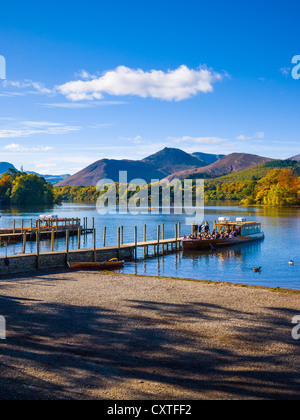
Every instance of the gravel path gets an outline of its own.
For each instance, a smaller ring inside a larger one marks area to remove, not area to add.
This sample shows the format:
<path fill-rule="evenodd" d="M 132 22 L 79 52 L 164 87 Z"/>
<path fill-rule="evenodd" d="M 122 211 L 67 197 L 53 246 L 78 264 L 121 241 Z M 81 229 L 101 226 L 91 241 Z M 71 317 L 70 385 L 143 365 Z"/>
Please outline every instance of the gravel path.
<path fill-rule="evenodd" d="M 53 271 L 0 279 L 0 314 L 7 319 L 7 341 L 0 341 L 0 399 L 25 399 L 245 399 L 260 398 L 277 399 L 281 398 L 300 399 L 300 342 L 292 340 L 292 318 L 300 313 L 300 294 L 279 292 L 251 287 L 239 287 L 222 284 L 208 284 L 199 282 L 90 272 L 57 272 Z"/>

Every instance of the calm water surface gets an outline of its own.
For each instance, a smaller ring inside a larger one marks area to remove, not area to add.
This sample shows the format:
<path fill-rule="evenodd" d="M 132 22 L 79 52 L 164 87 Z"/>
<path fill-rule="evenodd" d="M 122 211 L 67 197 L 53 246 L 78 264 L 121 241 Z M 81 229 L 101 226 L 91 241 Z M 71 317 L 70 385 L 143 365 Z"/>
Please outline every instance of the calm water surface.
<path fill-rule="evenodd" d="M 206 206 L 205 217 L 213 226 L 213 221 L 222 216 L 229 216 L 233 219 L 243 216 L 262 223 L 266 238 L 263 242 L 225 249 L 220 251 L 203 252 L 199 254 L 187 255 L 178 254 L 127 264 L 122 272 L 158 276 L 168 276 L 200 280 L 227 281 L 237 283 L 296 289 L 300 290 L 300 209 L 275 209 L 238 207 L 235 203 L 211 203 Z M 157 233 L 157 225 L 165 223 L 165 238 L 174 237 L 174 224 L 182 221 L 182 234 L 190 234 L 191 228 L 184 225 L 185 217 L 176 215 L 119 215 L 99 216 L 94 205 L 68 203 L 52 208 L 20 209 L 2 209 L 0 222 L 1 228 L 11 227 L 15 218 L 17 222 L 17 227 L 21 225 L 21 219 L 28 227 L 31 219 L 35 219 L 41 214 L 56 214 L 60 217 L 88 217 L 90 226 L 94 216 L 97 233 L 97 246 L 102 246 L 103 227 L 107 226 L 107 245 L 117 245 L 117 230 L 119 226 L 124 226 L 124 243 L 131 243 L 134 239 L 134 226 L 138 227 L 139 242 L 143 240 L 143 226 L 147 223 L 147 240 L 156 239 Z M 92 235 L 82 236 L 82 247 L 92 248 Z M 7 247 L 10 255 L 21 253 L 21 243 Z M 65 250 L 65 239 L 57 239 L 55 245 L 55 250 Z M 41 251 L 48 251 L 50 247 L 50 241 L 46 240 L 41 242 Z M 35 243 L 27 243 L 27 252 L 35 252 Z M 70 239 L 70 247 L 75 249 L 77 245 L 77 237 Z M 258 274 L 253 272 L 252 267 L 262 266 L 262 272 Z M 294 267 L 288 264 L 290 260 L 296 261 Z M 0 250 L 2 257 L 5 253 L 3 246 Z"/>

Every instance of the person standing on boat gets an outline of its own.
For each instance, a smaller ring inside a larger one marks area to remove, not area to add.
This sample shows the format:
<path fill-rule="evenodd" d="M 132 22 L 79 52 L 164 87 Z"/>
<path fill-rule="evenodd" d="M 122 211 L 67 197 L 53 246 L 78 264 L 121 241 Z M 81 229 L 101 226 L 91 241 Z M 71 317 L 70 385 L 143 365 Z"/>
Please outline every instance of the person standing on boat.
<path fill-rule="evenodd" d="M 194 236 L 196 236 L 197 238 L 198 232 L 198 226 L 197 222 L 194 222 L 193 229 Z"/>
<path fill-rule="evenodd" d="M 210 229 L 208 221 L 206 221 L 205 224 L 205 233 L 209 233 Z"/>

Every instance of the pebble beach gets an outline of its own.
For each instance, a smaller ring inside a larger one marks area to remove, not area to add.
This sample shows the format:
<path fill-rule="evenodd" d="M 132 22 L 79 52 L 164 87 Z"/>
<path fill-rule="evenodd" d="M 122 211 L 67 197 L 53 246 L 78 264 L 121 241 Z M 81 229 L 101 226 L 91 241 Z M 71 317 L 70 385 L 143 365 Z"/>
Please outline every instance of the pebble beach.
<path fill-rule="evenodd" d="M 292 338 L 292 318 L 300 313 L 300 292 L 227 284 L 107 273 L 75 272 L 64 270 L 33 273 L 0 278 L 0 314 L 7 319 L 7 339 L 0 341 L 0 399 L 97 399 L 112 400 L 131 399 L 136 400 L 175 399 L 300 399 L 300 373 L 299 354 L 300 342 Z"/>

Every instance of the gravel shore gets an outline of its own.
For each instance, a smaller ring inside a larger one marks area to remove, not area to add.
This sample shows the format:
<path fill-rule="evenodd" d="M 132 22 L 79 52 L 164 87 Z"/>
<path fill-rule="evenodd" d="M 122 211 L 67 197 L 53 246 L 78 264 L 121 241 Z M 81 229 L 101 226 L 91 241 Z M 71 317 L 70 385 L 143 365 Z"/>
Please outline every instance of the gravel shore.
<path fill-rule="evenodd" d="M 53 271 L 0 278 L 0 314 L 7 318 L 7 341 L 0 341 L 0 399 L 240 399 L 300 399 L 300 342 L 292 339 L 292 318 L 300 313 L 300 294 L 252 287 L 238 287 L 232 285 L 104 273 Z"/>

